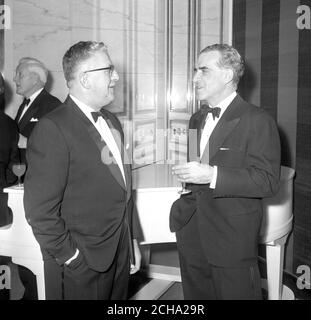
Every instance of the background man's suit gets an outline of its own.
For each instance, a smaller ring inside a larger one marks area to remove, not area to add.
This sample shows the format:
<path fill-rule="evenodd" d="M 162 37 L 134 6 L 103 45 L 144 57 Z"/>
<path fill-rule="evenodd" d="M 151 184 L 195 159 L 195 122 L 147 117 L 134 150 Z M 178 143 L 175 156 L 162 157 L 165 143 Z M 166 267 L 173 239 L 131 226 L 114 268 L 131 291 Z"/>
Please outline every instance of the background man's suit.
<path fill-rule="evenodd" d="M 124 226 L 133 225 L 133 237 L 137 236 L 138 224 L 132 223 L 131 214 L 133 207 L 133 203 L 131 195 L 131 174 L 129 165 L 125 165 L 126 187 L 118 166 L 114 163 L 108 164 L 103 163 L 102 152 L 106 145 L 92 123 L 72 100 L 69 96 L 64 104 L 44 117 L 36 127 L 31 136 L 27 151 L 28 170 L 26 175 L 24 204 L 27 218 L 42 249 L 45 261 L 51 259 L 61 265 L 74 255 L 77 247 L 80 251 L 85 262 L 90 269 L 100 272 L 108 270 L 114 261 Z M 103 110 L 110 120 L 114 128 L 119 131 L 123 140 L 121 124 L 113 114 Z M 42 212 L 49 216 L 49 219 L 42 219 Z"/>
<path fill-rule="evenodd" d="M 29 108 L 20 120 L 20 117 L 23 111 L 23 107 L 22 104 L 19 108 L 15 119 L 18 125 L 19 133 L 29 139 L 33 129 L 38 122 L 33 120 L 37 119 L 38 120 L 61 104 L 61 102 L 54 96 L 49 93 L 44 89 L 41 92 L 32 103 Z M 25 162 L 25 150 L 21 148 L 21 161 Z"/>
<path fill-rule="evenodd" d="M 188 188 L 192 189 L 192 193 L 182 197 L 174 203 L 171 212 L 170 222 L 171 230 L 177 232 L 179 248 L 183 253 L 181 257 L 181 264 L 183 259 L 191 261 L 193 246 L 183 248 L 183 239 L 197 233 L 200 239 L 196 244 L 198 253 L 212 265 L 222 268 L 246 268 L 255 266 L 257 262 L 257 245 L 262 216 L 262 209 L 261 198 L 271 196 L 278 190 L 279 184 L 280 154 L 280 146 L 277 129 L 274 120 L 261 109 L 246 102 L 238 95 L 232 102 L 222 116 L 211 135 L 200 162 L 218 166 L 216 189 L 211 189 L 209 185 L 189 185 Z M 195 129 L 200 130 L 205 119 L 199 111 L 190 118 L 189 129 Z M 197 161 L 196 148 L 189 146 L 189 161 Z M 226 290 L 238 290 L 241 288 L 232 288 L 228 286 Z M 200 284 L 200 280 L 198 278 L 196 283 Z"/>

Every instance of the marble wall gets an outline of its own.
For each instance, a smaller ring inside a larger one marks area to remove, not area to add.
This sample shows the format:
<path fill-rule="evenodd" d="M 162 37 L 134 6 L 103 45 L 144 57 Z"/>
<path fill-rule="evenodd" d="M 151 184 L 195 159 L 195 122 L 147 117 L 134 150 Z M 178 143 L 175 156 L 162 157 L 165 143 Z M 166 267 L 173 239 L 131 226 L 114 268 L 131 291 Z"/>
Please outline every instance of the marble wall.
<path fill-rule="evenodd" d="M 16 67 L 20 58 L 26 56 L 32 56 L 44 62 L 50 71 L 48 90 L 63 101 L 68 94 L 62 71 L 62 58 L 68 47 L 81 40 L 94 40 L 106 42 L 112 59 L 121 79 L 116 88 L 116 99 L 109 108 L 116 113 L 122 121 L 131 120 L 129 131 L 138 131 L 137 148 L 138 155 L 152 160 L 165 157 L 163 137 L 156 137 L 156 129 L 177 126 L 179 130 L 183 129 L 192 112 L 183 108 L 187 100 L 187 87 L 189 79 L 187 72 L 188 64 L 193 68 L 193 62 L 187 60 L 189 41 L 189 4 L 196 2 L 198 6 L 198 51 L 206 45 L 221 41 L 222 8 L 220 0 L 199 0 L 195 1 L 183 0 L 65 0 L 6 0 L 5 3 L 10 6 L 12 14 L 12 29 L 5 33 L 5 75 L 11 89 L 7 91 L 7 113 L 14 118 L 22 98 L 14 94 L 15 86 L 13 79 Z M 168 107 L 167 100 L 167 41 L 168 27 L 166 23 L 166 14 L 169 1 L 171 1 L 173 11 L 171 24 L 173 47 L 171 60 L 173 76 L 171 97 L 176 108 L 181 108 L 180 112 L 170 114 L 168 121 L 166 113 Z M 149 137 L 140 141 L 145 134 Z"/>

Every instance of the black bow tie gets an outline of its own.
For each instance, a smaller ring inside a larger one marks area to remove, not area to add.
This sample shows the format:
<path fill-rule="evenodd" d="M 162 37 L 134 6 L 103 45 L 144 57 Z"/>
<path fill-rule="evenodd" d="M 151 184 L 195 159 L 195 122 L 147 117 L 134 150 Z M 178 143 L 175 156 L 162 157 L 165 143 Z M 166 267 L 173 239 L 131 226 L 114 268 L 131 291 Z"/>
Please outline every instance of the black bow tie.
<path fill-rule="evenodd" d="M 106 118 L 103 113 L 102 114 L 99 110 L 98 112 L 91 112 L 91 114 L 95 122 L 96 123 L 99 117 L 103 117 L 104 119 Z"/>
<path fill-rule="evenodd" d="M 215 120 L 215 118 L 219 118 L 221 110 L 221 108 L 220 107 L 216 107 L 212 108 L 207 105 L 202 105 L 200 111 L 201 109 L 201 112 L 205 115 L 209 114 L 207 113 L 212 113 L 213 117 L 213 120 Z"/>
<path fill-rule="evenodd" d="M 25 106 L 26 106 L 30 103 L 30 99 L 28 98 L 27 100 L 25 97 L 22 104 Z"/>

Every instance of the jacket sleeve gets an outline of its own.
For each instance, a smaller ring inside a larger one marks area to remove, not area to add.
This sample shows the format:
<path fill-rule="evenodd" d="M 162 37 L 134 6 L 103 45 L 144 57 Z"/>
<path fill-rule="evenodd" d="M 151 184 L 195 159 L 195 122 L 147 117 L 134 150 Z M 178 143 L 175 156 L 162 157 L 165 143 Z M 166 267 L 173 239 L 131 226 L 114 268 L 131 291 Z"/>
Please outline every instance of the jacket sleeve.
<path fill-rule="evenodd" d="M 271 197 L 278 191 L 279 187 L 280 165 L 280 142 L 277 127 L 273 118 L 263 112 L 261 112 L 252 117 L 251 123 L 251 127 L 245 155 L 246 159 L 246 166 L 239 168 L 223 167 L 219 165 L 216 186 L 213 192 L 213 197 L 237 197 L 256 198 Z"/>
<path fill-rule="evenodd" d="M 69 151 L 64 138 L 60 130 L 55 123 L 46 118 L 39 122 L 33 132 L 30 138 L 26 154 L 28 165 L 24 183 L 24 204 L 26 217 L 33 230 L 34 234 L 42 249 L 47 251 L 56 259 L 57 263 L 62 264 L 75 254 L 76 246 L 70 234 L 66 229 L 65 221 L 62 219 L 61 212 L 62 199 L 66 188 L 69 163 Z"/>

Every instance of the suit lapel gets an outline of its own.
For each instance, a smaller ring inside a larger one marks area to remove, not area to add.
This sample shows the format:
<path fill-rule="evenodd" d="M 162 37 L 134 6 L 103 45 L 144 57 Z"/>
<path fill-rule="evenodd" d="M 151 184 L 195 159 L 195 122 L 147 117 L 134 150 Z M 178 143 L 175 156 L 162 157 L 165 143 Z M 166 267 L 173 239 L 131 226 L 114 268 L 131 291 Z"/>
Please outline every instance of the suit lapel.
<path fill-rule="evenodd" d="M 101 156 L 103 155 L 102 151 L 109 146 L 107 146 L 107 145 L 93 124 L 81 110 L 72 100 L 69 96 L 68 96 L 65 102 L 69 107 L 71 107 L 74 112 L 78 114 L 86 128 L 90 136 L 96 145 L 98 149 L 101 154 Z M 126 186 L 125 186 L 123 178 L 119 168 L 115 160 L 110 164 L 106 164 L 103 162 L 104 165 L 107 165 L 112 175 L 118 183 L 123 189 L 127 190 Z"/>
<path fill-rule="evenodd" d="M 228 107 L 220 119 L 213 131 L 207 144 L 204 152 L 202 158 L 202 162 L 209 163 L 210 161 L 222 145 L 226 138 L 236 126 L 239 122 L 241 113 L 240 111 L 240 107 L 243 102 L 243 100 L 238 94 Z"/>
<path fill-rule="evenodd" d="M 29 123 L 33 116 L 37 113 L 40 106 L 40 102 L 43 97 L 44 97 L 45 93 L 45 89 L 43 89 L 40 93 L 35 99 L 32 103 L 29 108 L 25 113 L 21 120 L 22 121 L 19 121 L 18 125 L 21 131 L 22 130 L 23 130 L 25 126 Z M 20 111 L 19 115 L 20 117 L 20 113 L 23 111 Z"/>
<path fill-rule="evenodd" d="M 131 193 L 132 177 L 130 161 L 129 157 L 124 146 L 124 139 L 122 136 L 121 132 L 122 128 L 120 126 L 119 122 L 116 121 L 114 117 L 111 117 L 109 112 L 102 108 L 101 112 L 106 114 L 106 115 L 109 119 L 111 123 L 109 126 L 110 127 L 112 133 L 116 142 L 121 155 L 124 172 L 125 176 L 128 195 L 132 194 Z"/>

